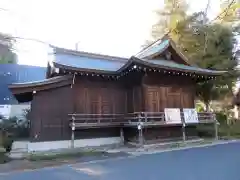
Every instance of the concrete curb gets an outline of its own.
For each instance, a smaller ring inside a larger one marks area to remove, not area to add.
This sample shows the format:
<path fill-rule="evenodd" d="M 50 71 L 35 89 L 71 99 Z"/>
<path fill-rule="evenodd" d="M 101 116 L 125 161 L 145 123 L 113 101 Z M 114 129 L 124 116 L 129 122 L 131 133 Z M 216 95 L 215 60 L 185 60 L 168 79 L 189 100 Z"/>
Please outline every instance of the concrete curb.
<path fill-rule="evenodd" d="M 198 148 L 209 147 L 218 145 L 222 145 L 232 143 L 240 142 L 240 140 L 232 140 L 228 141 L 216 142 L 212 143 L 199 145 L 194 146 L 190 146 L 175 148 L 163 150 L 159 150 L 148 152 L 133 152 L 129 154 L 131 154 L 137 156 L 151 154 L 161 153 L 175 151 L 190 149 L 194 149 Z"/>
<path fill-rule="evenodd" d="M 99 163 L 109 161 L 116 161 L 126 159 L 135 158 L 140 156 L 153 154 L 170 152 L 173 151 L 177 151 L 189 149 L 194 149 L 198 148 L 209 147 L 218 145 L 222 145 L 227 144 L 240 142 L 240 140 L 229 140 L 231 141 L 215 142 L 217 143 L 199 145 L 197 146 L 192 146 L 186 147 L 176 148 L 165 150 L 161 150 L 153 152 L 141 152 L 133 154 L 132 154 L 129 156 L 123 157 L 111 158 L 99 160 L 95 160 L 86 162 L 70 164 L 66 165 L 59 165 L 48 167 L 41 168 L 37 169 L 32 169 L 18 170 L 4 173 L 0 173 L 0 176 L 4 176 L 17 173 L 28 172 L 36 171 L 41 170 L 45 170 L 58 169 L 64 167 L 69 167 L 69 168 L 73 167 L 78 164 L 83 165 Z"/>

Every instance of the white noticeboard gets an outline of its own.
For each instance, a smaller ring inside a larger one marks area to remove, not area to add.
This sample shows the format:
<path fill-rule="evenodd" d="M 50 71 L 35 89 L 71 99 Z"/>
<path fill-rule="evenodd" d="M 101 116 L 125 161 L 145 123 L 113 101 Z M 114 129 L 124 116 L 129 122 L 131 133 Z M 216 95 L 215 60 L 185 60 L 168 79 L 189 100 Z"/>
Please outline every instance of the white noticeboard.
<path fill-rule="evenodd" d="M 180 124 L 182 123 L 181 119 L 180 110 L 179 108 L 165 108 L 164 110 L 165 116 L 165 120 L 167 124 Z"/>
<path fill-rule="evenodd" d="M 10 117 L 11 107 L 10 105 L 0 105 L 0 115 L 4 116 L 5 118 L 9 118 Z"/>
<path fill-rule="evenodd" d="M 198 115 L 196 109 L 190 109 L 186 108 L 184 109 L 183 110 L 185 123 L 187 124 L 188 123 L 198 123 L 199 122 L 198 119 Z"/>

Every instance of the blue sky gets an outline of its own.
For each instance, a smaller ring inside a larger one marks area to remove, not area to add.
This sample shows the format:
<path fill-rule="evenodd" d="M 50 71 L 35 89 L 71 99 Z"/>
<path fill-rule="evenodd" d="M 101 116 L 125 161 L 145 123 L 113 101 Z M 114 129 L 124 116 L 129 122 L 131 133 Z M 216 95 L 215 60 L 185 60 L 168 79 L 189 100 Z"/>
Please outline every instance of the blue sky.
<path fill-rule="evenodd" d="M 62 47 L 73 49 L 78 41 L 79 50 L 111 55 L 127 57 L 132 55 L 138 52 L 145 40 L 149 38 L 151 26 L 156 20 L 154 10 L 162 7 L 164 0 L 123 0 L 119 1 L 107 0 L 50 0 L 0 0 L 0 8 L 8 10 L 0 10 L 1 31 L 16 36 L 38 39 Z M 20 40 L 17 45 L 19 59 L 19 63 L 24 64 L 45 66 L 48 58 L 46 45 L 30 41 L 26 41 Z M 203 10 L 206 6 L 208 0 L 202 0 L 198 1 L 189 0 L 191 12 Z M 211 0 L 210 8 L 207 15 L 211 18 L 215 17 L 219 12 L 218 0 Z"/>

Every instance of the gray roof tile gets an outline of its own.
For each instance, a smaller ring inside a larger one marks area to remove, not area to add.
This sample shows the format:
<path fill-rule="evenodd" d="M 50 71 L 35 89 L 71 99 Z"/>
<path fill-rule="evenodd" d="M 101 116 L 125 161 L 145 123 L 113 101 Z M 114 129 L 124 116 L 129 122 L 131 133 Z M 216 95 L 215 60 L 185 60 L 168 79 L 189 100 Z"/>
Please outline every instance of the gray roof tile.
<path fill-rule="evenodd" d="M 220 74 L 225 72 L 226 71 L 221 71 L 206 69 L 201 68 L 193 66 L 191 66 L 175 63 L 175 62 L 171 60 L 157 59 L 154 60 L 140 59 L 148 63 L 162 67 L 165 67 L 175 69 L 192 72 L 200 73 L 215 74 Z"/>
<path fill-rule="evenodd" d="M 170 42 L 167 38 L 166 40 L 160 40 L 155 43 L 148 48 L 147 48 L 138 54 L 135 56 L 139 58 L 144 58 L 152 55 L 162 51 L 168 47 Z"/>
<path fill-rule="evenodd" d="M 62 54 L 58 53 L 60 54 L 55 54 L 55 58 L 54 62 L 58 63 L 59 64 L 76 68 L 87 69 L 97 70 L 108 71 L 116 71 L 122 67 L 127 61 L 115 60 L 111 60 L 94 57 L 89 57 L 74 55 L 66 54 Z"/>

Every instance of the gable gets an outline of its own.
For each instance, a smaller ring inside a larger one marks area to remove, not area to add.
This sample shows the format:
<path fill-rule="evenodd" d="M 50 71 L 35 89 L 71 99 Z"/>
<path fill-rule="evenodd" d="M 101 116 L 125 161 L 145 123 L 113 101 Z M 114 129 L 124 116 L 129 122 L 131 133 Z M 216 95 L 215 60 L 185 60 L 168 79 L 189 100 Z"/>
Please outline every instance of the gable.
<path fill-rule="evenodd" d="M 170 61 L 172 61 L 179 64 L 190 65 L 188 62 L 187 58 L 183 58 L 180 53 L 181 52 L 177 52 L 172 46 L 169 46 L 169 47 L 159 54 L 156 55 L 148 59 L 152 60 L 163 59 Z"/>
<path fill-rule="evenodd" d="M 164 37 L 158 40 L 146 48 L 139 52 L 136 56 L 137 58 L 153 60 L 162 59 L 174 61 L 176 63 L 187 65 L 191 65 L 188 62 L 187 58 L 180 52 L 176 46 L 176 45 L 166 34 Z"/>

